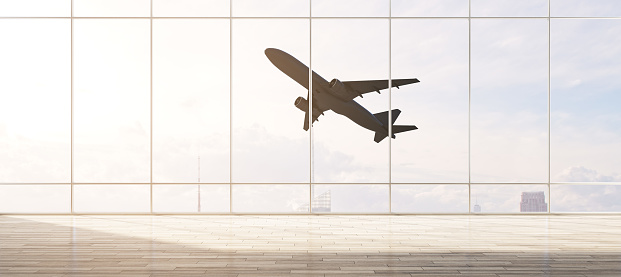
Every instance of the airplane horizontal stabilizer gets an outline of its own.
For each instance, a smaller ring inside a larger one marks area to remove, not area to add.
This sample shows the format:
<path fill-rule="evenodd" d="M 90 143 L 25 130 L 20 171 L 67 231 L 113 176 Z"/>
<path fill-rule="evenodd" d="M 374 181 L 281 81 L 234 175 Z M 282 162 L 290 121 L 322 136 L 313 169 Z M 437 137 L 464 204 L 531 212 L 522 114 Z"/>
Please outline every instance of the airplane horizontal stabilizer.
<path fill-rule="evenodd" d="M 393 125 L 392 128 L 392 133 L 394 134 L 418 129 L 416 126 L 412 125 Z"/>
<path fill-rule="evenodd" d="M 395 138 L 394 134 L 418 129 L 416 126 L 412 125 L 393 125 L 392 128 L 393 135 L 392 136 L 393 140 Z M 376 132 L 374 137 L 374 141 L 378 143 L 382 141 L 383 139 L 387 137 L 387 134 L 381 134 L 383 133 Z"/>

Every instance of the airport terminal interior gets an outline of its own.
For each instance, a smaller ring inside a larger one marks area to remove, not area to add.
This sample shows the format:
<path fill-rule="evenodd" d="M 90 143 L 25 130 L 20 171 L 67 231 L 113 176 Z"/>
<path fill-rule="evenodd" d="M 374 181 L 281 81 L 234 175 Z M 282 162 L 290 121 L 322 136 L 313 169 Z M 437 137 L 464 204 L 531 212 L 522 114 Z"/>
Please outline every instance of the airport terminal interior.
<path fill-rule="evenodd" d="M 463 276 L 621 276 L 621 78 L 621 0 L 33 0 L 0 0 L 0 276 Z"/>

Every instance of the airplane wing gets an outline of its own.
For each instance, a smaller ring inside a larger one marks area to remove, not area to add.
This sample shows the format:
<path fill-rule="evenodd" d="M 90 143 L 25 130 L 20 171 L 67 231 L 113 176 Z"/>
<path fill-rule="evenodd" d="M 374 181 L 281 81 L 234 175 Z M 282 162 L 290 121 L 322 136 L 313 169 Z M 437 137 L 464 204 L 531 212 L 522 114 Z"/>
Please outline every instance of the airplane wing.
<path fill-rule="evenodd" d="M 345 87 L 350 91 L 354 93 L 348 95 L 349 99 L 346 100 L 351 100 L 358 96 L 362 97 L 362 94 L 373 92 L 381 92 L 379 91 L 388 88 L 388 80 L 371 80 L 367 81 L 346 81 L 342 82 Z M 392 79 L 392 87 L 398 87 L 405 85 L 419 82 L 419 80 L 415 78 L 411 79 Z"/>

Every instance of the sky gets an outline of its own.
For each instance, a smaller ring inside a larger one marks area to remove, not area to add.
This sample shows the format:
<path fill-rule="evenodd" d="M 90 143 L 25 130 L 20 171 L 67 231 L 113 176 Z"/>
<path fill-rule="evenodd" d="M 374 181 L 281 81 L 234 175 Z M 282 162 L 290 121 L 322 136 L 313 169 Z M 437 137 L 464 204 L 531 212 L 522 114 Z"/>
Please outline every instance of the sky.
<path fill-rule="evenodd" d="M 468 212 L 468 182 L 473 183 L 470 195 L 487 212 L 518 212 L 521 191 L 544 191 L 554 211 L 619 211 L 620 183 L 621 119 L 620 109 L 621 23 L 618 19 L 552 19 L 548 30 L 548 0 L 471 0 L 471 26 L 466 18 L 415 18 L 411 17 L 468 17 L 468 0 L 414 1 L 393 0 L 391 10 L 386 0 L 288 1 L 281 0 L 255 1 L 154 0 L 152 29 L 148 18 L 115 19 L 85 18 L 71 19 L 0 19 L 0 55 L 0 184 L 0 211 L 35 212 L 67 212 L 69 183 L 95 183 L 74 186 L 74 207 L 76 212 L 149 212 L 149 183 L 162 183 L 153 187 L 153 209 L 157 212 L 196 212 L 199 178 L 201 185 L 201 210 L 211 212 L 267 212 L 293 212 L 309 202 L 310 197 L 331 190 L 333 211 L 366 213 L 397 212 Z M 262 52 L 269 47 L 285 50 L 329 81 L 335 77 L 342 81 L 419 78 L 422 82 L 354 99 L 373 114 L 399 108 L 402 112 L 395 124 L 419 126 L 416 131 L 398 134 L 395 140 L 374 143 L 373 133 L 328 110 L 308 133 L 302 129 L 304 114 L 292 104 L 298 96 L 306 97 L 307 91 L 273 66 Z M 149 17 L 149 0 L 116 1 L 74 0 L 74 17 Z M 70 1 L 0 1 L 0 16 L 69 16 Z M 550 1 L 551 16 L 618 16 L 619 1 Z M 164 18 L 169 17 L 228 17 L 231 10 L 235 18 Z M 233 182 L 233 203 L 229 203 L 229 182 Z M 548 81 L 550 85 L 550 116 L 548 120 Z M 548 193 L 547 182 L 569 184 L 552 186 Z M 475 18 L 498 17 L 545 17 L 543 18 Z"/>

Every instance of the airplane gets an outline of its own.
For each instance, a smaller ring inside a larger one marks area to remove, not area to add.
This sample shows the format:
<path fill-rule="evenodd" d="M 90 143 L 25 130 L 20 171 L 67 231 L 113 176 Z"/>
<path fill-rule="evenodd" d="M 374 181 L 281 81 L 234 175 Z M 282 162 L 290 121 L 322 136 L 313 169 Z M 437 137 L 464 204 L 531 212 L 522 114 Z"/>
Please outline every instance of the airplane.
<path fill-rule="evenodd" d="M 388 88 L 388 80 L 350 81 L 341 81 L 335 78 L 329 82 L 313 71 L 312 76 L 312 111 L 313 123 L 326 111 L 331 110 L 348 118 L 362 127 L 375 132 L 374 141 L 378 143 L 388 136 L 389 111 L 372 114 L 353 99 L 359 96 L 362 98 L 364 93 L 375 92 L 380 93 L 380 90 Z M 284 51 L 274 48 L 267 48 L 264 55 L 281 71 L 309 91 L 309 68 L 298 60 Z M 392 139 L 396 138 L 394 134 L 419 129 L 413 125 L 393 125 L 401 111 L 398 109 L 392 109 Z M 298 97 L 293 104 L 305 113 L 303 130 L 308 131 L 309 127 L 309 101 L 303 97 Z M 419 82 L 417 78 L 411 79 L 392 79 L 392 88 Z"/>

